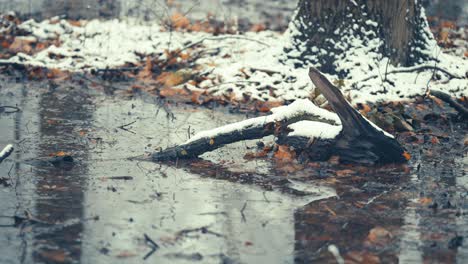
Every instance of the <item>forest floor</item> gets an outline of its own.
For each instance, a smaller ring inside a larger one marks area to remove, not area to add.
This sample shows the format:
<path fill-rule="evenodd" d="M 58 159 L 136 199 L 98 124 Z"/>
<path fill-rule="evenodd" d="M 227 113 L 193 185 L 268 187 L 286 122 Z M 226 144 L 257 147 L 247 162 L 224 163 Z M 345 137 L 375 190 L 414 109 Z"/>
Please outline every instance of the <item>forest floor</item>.
<path fill-rule="evenodd" d="M 264 147 L 252 141 L 233 144 L 204 155 L 202 159 L 183 162 L 156 164 L 140 158 L 143 153 L 151 153 L 155 149 L 187 140 L 195 132 L 240 120 L 256 114 L 231 106 L 199 107 L 189 104 L 172 102 L 147 94 L 135 94 L 130 98 L 117 89 L 90 89 L 88 83 L 65 81 L 57 85 L 49 80 L 29 81 L 21 70 L 1 77 L 0 105 L 16 105 L 21 111 L 4 111 L 0 117 L 0 144 L 14 143 L 17 151 L 0 165 L 1 239 L 0 259 L 2 263 L 35 262 L 87 262 L 140 263 L 145 256 L 165 263 L 198 261 L 204 263 L 301 262 L 320 261 L 333 263 L 340 256 L 351 263 L 396 263 L 398 259 L 412 264 L 435 260 L 445 263 L 455 263 L 467 257 L 468 203 L 466 122 L 458 120 L 454 111 L 445 105 L 429 99 L 420 99 L 401 108 L 385 105 L 375 106 L 385 110 L 400 109 L 419 124 L 413 131 L 396 131 L 397 139 L 408 149 L 411 159 L 407 165 L 376 167 L 341 165 L 334 161 L 299 163 L 290 153 L 273 150 L 273 138 L 263 139 Z M 339 249 L 339 256 L 333 253 L 335 247 Z"/>
<path fill-rule="evenodd" d="M 428 262 L 459 263 L 468 258 L 468 226 L 467 125 L 442 101 L 421 96 L 428 87 L 447 91 L 466 105 L 466 31 L 452 25 L 441 25 L 441 43 L 445 45 L 445 68 L 460 78 L 451 78 L 433 71 L 392 76 L 384 83 L 379 73 L 387 67 L 385 62 L 374 69 L 378 76 L 365 85 L 360 92 L 347 94 L 352 103 L 373 122 L 395 135 L 408 151 L 409 164 L 372 167 L 339 164 L 335 157 L 325 162 L 298 163 L 294 153 L 274 145 L 272 137 L 261 140 L 236 143 L 203 155 L 200 159 L 157 164 L 146 161 L 146 154 L 187 140 L 197 132 L 266 113 L 272 108 L 298 98 L 309 98 L 319 105 L 327 106 L 300 70 L 294 71 L 288 68 L 265 68 L 276 55 L 261 61 L 261 50 L 282 38 L 278 32 L 270 31 L 262 24 L 250 24 L 245 34 L 235 36 L 231 25 L 188 21 L 179 14 L 169 18 L 171 32 L 159 27 L 138 26 L 117 21 L 90 21 L 53 20 L 23 23 L 13 16 L 5 18 L 10 31 L 1 36 L 0 106 L 14 106 L 0 109 L 0 147 L 14 142 L 16 151 L 0 165 L 0 263 L 141 263 L 143 259 L 165 263 L 274 263 L 311 262 L 338 263 L 343 259 L 350 263 L 417 263 Z M 345 87 L 364 78 L 362 69 L 351 79 L 343 80 L 328 75 L 336 84 Z M 390 93 L 387 85 L 408 88 Z M 118 36 L 127 31 L 128 42 Z M 265 52 L 281 52 L 277 46 Z M 114 51 L 109 41 L 120 47 Z M 373 95 L 366 85 L 376 88 Z M 100 39 L 99 29 L 105 32 Z"/>

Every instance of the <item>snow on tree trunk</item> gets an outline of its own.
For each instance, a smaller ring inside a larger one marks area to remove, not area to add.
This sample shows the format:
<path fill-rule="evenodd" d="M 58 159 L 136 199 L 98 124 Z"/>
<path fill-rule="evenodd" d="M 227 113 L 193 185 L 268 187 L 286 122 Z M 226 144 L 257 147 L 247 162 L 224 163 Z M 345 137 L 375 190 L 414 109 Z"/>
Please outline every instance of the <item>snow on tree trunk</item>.
<path fill-rule="evenodd" d="M 293 20 L 290 25 L 289 32 L 294 43 L 285 49 L 288 59 L 295 59 L 296 66 L 302 66 L 306 63 L 312 63 L 324 72 L 345 77 L 351 67 L 363 66 L 349 57 L 364 56 L 368 59 L 380 60 L 387 56 L 394 65 L 410 66 L 424 61 L 430 58 L 429 43 L 433 37 L 429 30 L 421 1 L 412 0 L 300 0 Z M 373 54 L 378 54 L 377 58 L 372 58 Z"/>

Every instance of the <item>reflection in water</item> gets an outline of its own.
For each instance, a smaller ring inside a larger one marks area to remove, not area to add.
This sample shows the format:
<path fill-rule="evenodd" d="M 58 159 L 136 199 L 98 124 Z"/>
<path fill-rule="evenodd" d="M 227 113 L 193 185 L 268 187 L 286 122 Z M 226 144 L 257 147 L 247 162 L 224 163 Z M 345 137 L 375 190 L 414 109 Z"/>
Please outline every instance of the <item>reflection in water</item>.
<path fill-rule="evenodd" d="M 115 261 L 115 256 L 133 256 L 136 264 L 149 249 L 142 241 L 145 233 L 162 247 L 151 258 L 159 263 L 172 263 L 190 255 L 203 257 L 203 263 L 217 263 L 224 258 L 245 263 L 271 263 L 276 262 L 293 263 L 292 257 L 294 236 L 292 215 L 295 209 L 313 200 L 333 195 L 333 191 L 323 187 L 313 186 L 319 194 L 305 197 L 295 197 L 272 191 L 266 191 L 257 187 L 208 178 L 202 178 L 188 169 L 144 162 L 144 163 L 121 159 L 116 163 L 115 158 L 134 156 L 142 153 L 143 146 L 151 144 L 152 148 L 186 140 L 188 126 L 197 131 L 216 125 L 234 118 L 218 111 L 183 109 L 174 109 L 176 120 L 168 122 L 166 115 L 159 113 L 155 105 L 132 102 L 106 103 L 96 110 L 94 124 L 97 130 L 93 137 L 103 138 L 104 145 L 99 152 L 94 152 L 92 159 L 100 162 L 90 166 L 91 184 L 85 198 L 87 218 L 99 215 L 99 221 L 90 225 L 86 225 L 83 237 L 85 242 L 83 257 L 87 263 L 97 259 L 103 262 Z M 137 134 L 119 130 L 109 136 L 109 128 L 119 125 L 137 121 L 130 129 Z M 102 177 L 121 176 L 133 176 L 133 181 L 118 181 L 106 180 L 102 182 Z M 186 234 L 186 230 L 193 230 L 205 227 L 207 232 L 194 231 Z M 230 147 L 245 150 L 245 146 L 241 144 Z M 211 155 L 222 155 L 223 151 Z M 107 254 L 98 254 L 99 250 Z M 126 258 L 120 260 L 125 263 Z"/>
<path fill-rule="evenodd" d="M 466 238 L 466 217 L 462 217 L 466 211 L 466 161 L 452 159 L 461 150 L 453 147 L 445 159 L 422 157 L 420 170 L 392 166 L 375 169 L 348 166 L 338 174 L 336 167 L 309 168 L 286 175 L 278 175 L 269 161 L 246 161 L 241 157 L 255 142 L 238 143 L 205 155 L 213 163 L 197 161 L 167 165 L 127 159 L 158 148 L 184 141 L 188 138 L 188 128 L 198 131 L 245 118 L 240 115 L 228 114 L 222 110 L 195 109 L 187 106 L 169 107 L 177 119 L 171 120 L 158 105 L 137 99 L 129 101 L 89 94 L 77 88 L 69 90 L 60 87 L 36 97 L 27 92 L 24 96 L 29 98 L 21 107 L 25 110 L 16 122 L 0 117 L 0 130 L 10 138 L 0 138 L 0 145 L 19 139 L 15 160 L 10 159 L 0 164 L 0 177 L 9 177 L 4 169 L 16 164 L 13 178 L 20 179 L 19 189 L 1 187 L 0 197 L 3 214 L 14 215 L 26 210 L 41 222 L 21 227 L 0 228 L 0 262 L 9 263 L 65 260 L 86 263 L 140 263 L 150 249 L 144 239 L 145 234 L 157 243 L 159 248 L 147 261 L 162 263 L 178 263 L 197 259 L 202 263 L 237 262 L 252 263 L 335 262 L 335 258 L 327 249 L 334 244 L 347 261 L 392 263 L 399 262 L 417 263 L 438 256 L 439 261 L 461 263 L 467 254 L 466 245 L 454 243 L 456 235 Z M 46 163 L 29 163 L 21 161 L 30 158 L 45 158 L 59 151 L 70 152 L 76 161 L 72 167 L 55 167 Z M 296 189 L 313 190 L 307 195 L 289 194 L 283 187 L 292 182 Z M 420 198 L 428 197 L 438 203 L 436 211 L 433 204 L 421 205 Z M 1 90 L 0 102 L 5 103 L 8 92 Z M 118 128 L 129 123 L 127 131 Z M 304 179 L 307 186 L 297 187 Z M 321 187 L 320 182 L 335 188 Z M 22 98 L 16 92 L 11 98 Z M 452 142 L 448 146 L 458 146 Z"/>
<path fill-rule="evenodd" d="M 65 95 L 51 91 L 41 94 L 39 115 L 40 125 L 40 139 L 38 157 L 47 157 L 62 152 L 70 153 L 79 164 L 66 167 L 60 165 L 56 166 L 49 164 L 35 168 L 36 188 L 37 199 L 34 214 L 39 219 L 47 223 L 60 224 L 74 220 L 82 220 L 84 215 L 83 200 L 87 174 L 87 168 L 88 146 L 78 140 L 78 132 L 81 126 L 92 118 L 92 108 L 91 101 L 87 97 L 72 91 Z M 33 254 L 36 261 L 43 260 L 47 261 L 59 259 L 79 261 L 81 256 L 81 233 L 83 229 L 82 221 L 77 221 L 76 224 L 67 225 L 54 231 L 48 231 L 42 234 L 39 232 L 35 237 L 38 247 Z"/>

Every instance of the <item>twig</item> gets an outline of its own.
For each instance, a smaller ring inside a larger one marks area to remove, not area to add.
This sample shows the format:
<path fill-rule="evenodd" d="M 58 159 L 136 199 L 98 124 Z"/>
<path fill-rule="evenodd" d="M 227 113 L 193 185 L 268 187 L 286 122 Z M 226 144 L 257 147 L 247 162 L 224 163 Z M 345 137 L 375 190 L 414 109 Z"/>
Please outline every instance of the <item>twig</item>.
<path fill-rule="evenodd" d="M 143 260 L 146 260 L 148 258 L 157 251 L 158 248 L 159 250 L 159 245 L 152 240 L 147 234 L 144 234 L 145 241 L 151 249 L 151 251 L 146 254 L 143 258 Z"/>
<path fill-rule="evenodd" d="M 446 70 L 437 66 L 429 65 L 420 65 L 422 66 L 418 66 L 390 71 L 385 75 L 391 74 L 402 73 L 420 72 L 426 70 L 430 70 L 439 71 L 445 74 L 451 79 L 463 79 L 463 77 L 462 76 L 458 76 L 449 72 Z M 370 76 L 365 78 L 357 81 L 352 84 L 353 88 L 357 84 L 361 82 L 364 82 L 379 77 L 379 75 L 372 75 Z"/>
<path fill-rule="evenodd" d="M 430 90 L 430 94 L 438 98 L 447 103 L 461 114 L 463 118 L 468 118 L 468 109 L 466 108 L 462 105 L 454 100 L 450 95 L 443 92 L 434 90 Z"/>
<path fill-rule="evenodd" d="M 7 145 L 0 153 L 0 163 L 9 156 L 10 156 L 14 149 L 13 145 L 11 144 Z"/>
<path fill-rule="evenodd" d="M 131 133 L 136 134 L 136 133 L 126 128 L 126 127 L 131 125 L 137 122 L 135 121 L 119 126 L 118 128 Z"/>
<path fill-rule="evenodd" d="M 242 217 L 242 221 L 245 222 L 246 222 L 246 219 L 244 213 L 245 210 L 247 205 L 247 201 L 246 200 L 243 206 L 240 211 Z"/>
<path fill-rule="evenodd" d="M 176 240 L 181 238 L 181 237 L 193 232 L 200 232 L 204 234 L 209 234 L 213 235 L 217 237 L 223 237 L 223 235 L 213 231 L 209 230 L 209 226 L 202 226 L 202 227 L 190 229 L 184 229 L 176 233 Z"/>
<path fill-rule="evenodd" d="M 206 40 L 211 40 L 215 41 L 215 40 L 234 39 L 238 39 L 251 41 L 256 42 L 267 47 L 270 47 L 270 45 L 264 42 L 254 39 L 237 35 L 230 35 L 228 36 L 209 37 L 205 37 L 186 46 L 182 48 L 179 52 L 190 48 L 199 44 L 200 44 Z"/>
<path fill-rule="evenodd" d="M 176 160 L 179 158 L 184 159 L 194 158 L 206 152 L 212 151 L 225 145 L 244 140 L 259 139 L 267 136 L 272 135 L 291 124 L 304 120 L 318 121 L 334 125 L 337 125 L 334 120 L 327 119 L 314 113 L 311 108 L 311 112 L 303 112 L 299 111 L 295 112 L 290 116 L 281 116 L 279 120 L 273 119 L 274 115 L 259 117 L 243 121 L 197 134 L 190 140 L 183 144 L 166 149 L 152 154 L 153 161 Z"/>

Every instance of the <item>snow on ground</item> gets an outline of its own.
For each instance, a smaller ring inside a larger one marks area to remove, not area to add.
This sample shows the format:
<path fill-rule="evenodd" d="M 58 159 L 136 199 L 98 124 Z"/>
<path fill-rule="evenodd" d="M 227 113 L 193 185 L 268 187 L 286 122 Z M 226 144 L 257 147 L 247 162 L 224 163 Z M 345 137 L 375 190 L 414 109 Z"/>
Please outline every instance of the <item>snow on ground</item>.
<path fill-rule="evenodd" d="M 233 94 L 241 100 L 246 95 L 253 99 L 274 101 L 279 100 L 292 100 L 300 98 L 311 98 L 314 88 L 309 79 L 306 68 L 294 69 L 292 60 L 280 64 L 279 59 L 284 59 L 284 47 L 290 45 L 291 34 L 282 34 L 270 31 L 250 32 L 240 35 L 225 35 L 215 36 L 202 32 L 168 32 L 156 24 L 144 24 L 129 20 L 88 21 L 81 26 L 73 26 L 66 21 L 54 19 L 40 22 L 30 21 L 25 22 L 20 26 L 29 31 L 39 40 L 59 38 L 62 43 L 60 47 L 52 46 L 32 56 L 21 54 L 12 57 L 10 61 L 39 66 L 77 71 L 119 67 L 126 63 L 137 63 L 143 59 L 145 55 L 156 55 L 163 59 L 165 50 L 187 49 L 193 52 L 204 51 L 196 61 L 197 67 L 212 73 L 208 77 L 212 80 L 200 83 L 198 88 L 206 89 L 213 95 Z M 351 97 L 353 103 L 384 100 L 403 100 L 417 94 L 424 94 L 428 85 L 432 89 L 442 90 L 456 96 L 468 95 L 468 83 L 467 79 L 468 59 L 446 54 L 433 42 L 432 53 L 440 62 L 428 64 L 442 68 L 463 79 L 450 79 L 438 71 L 439 80 L 429 82 L 435 71 L 430 70 L 406 73 L 390 73 L 404 68 L 388 65 L 388 59 L 372 52 L 372 46 L 379 43 L 358 43 L 348 50 L 345 61 L 339 66 L 351 70 L 348 78 L 340 81 L 336 76 L 327 75 L 331 80 L 343 84 L 343 91 Z M 203 45 L 186 48 L 195 42 L 199 42 Z M 384 82 L 385 76 L 391 82 Z"/>

